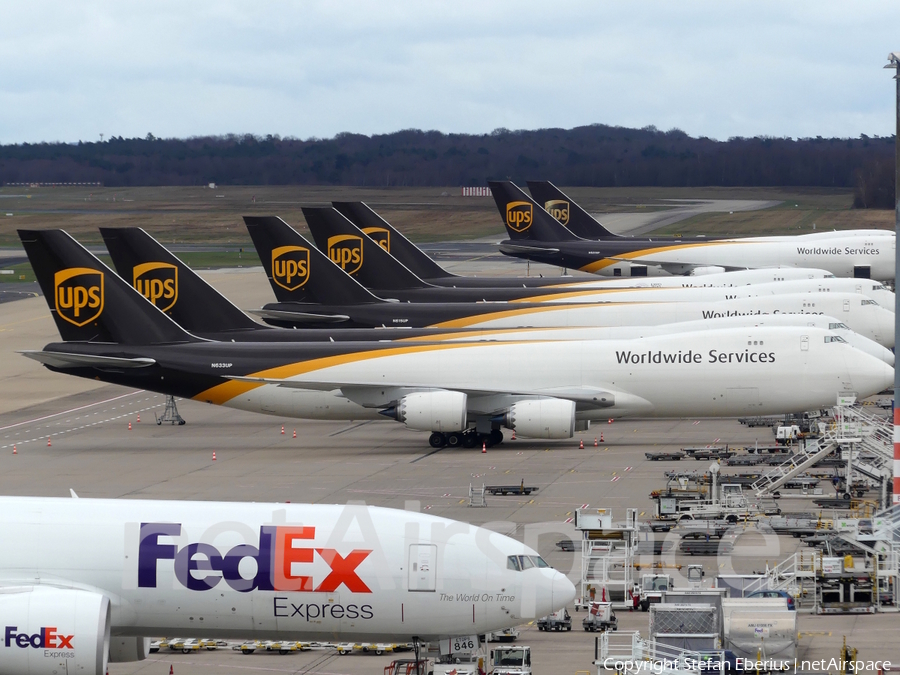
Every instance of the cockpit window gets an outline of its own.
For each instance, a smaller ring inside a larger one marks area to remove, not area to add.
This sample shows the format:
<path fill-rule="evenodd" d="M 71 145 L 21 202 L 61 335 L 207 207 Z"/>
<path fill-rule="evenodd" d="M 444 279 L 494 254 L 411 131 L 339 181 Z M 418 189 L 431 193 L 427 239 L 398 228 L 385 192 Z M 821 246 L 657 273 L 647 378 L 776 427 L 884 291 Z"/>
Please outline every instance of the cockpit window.
<path fill-rule="evenodd" d="M 516 556 L 508 556 L 507 568 L 516 571 L 521 571 L 533 568 L 548 568 L 551 566 L 539 556 L 533 556 L 520 555 Z"/>
<path fill-rule="evenodd" d="M 839 336 L 832 335 L 828 335 L 824 337 L 824 343 L 846 343 L 846 340 L 845 340 Z"/>
<path fill-rule="evenodd" d="M 869 305 L 875 305 L 879 304 L 875 301 L 870 299 L 863 299 L 860 304 L 864 306 Z"/>
<path fill-rule="evenodd" d="M 829 324 L 829 329 L 834 330 L 849 330 L 849 327 L 845 324 L 841 322 L 833 322 Z"/>

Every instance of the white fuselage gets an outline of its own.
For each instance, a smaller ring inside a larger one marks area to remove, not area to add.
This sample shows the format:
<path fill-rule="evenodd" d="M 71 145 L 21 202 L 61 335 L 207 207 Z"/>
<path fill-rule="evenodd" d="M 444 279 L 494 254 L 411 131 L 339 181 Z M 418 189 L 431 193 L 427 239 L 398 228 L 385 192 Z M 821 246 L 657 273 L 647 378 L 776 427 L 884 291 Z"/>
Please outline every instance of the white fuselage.
<path fill-rule="evenodd" d="M 617 339 L 621 340 L 652 336 L 740 327 L 767 326 L 811 326 L 828 330 L 841 337 L 851 345 L 893 366 L 895 361 L 894 353 L 876 342 L 853 331 L 845 324 L 830 316 L 809 314 L 769 314 L 752 316 L 737 316 L 646 326 L 625 326 L 503 329 L 450 333 L 438 337 L 414 338 L 405 340 L 422 342 L 434 339 L 457 342 L 555 340 L 598 340 Z"/>
<path fill-rule="evenodd" d="M 359 505 L 277 504 L 1 497 L 0 502 L 0 624 L 26 629 L 28 616 L 16 616 L 5 603 L 8 596 L 34 589 L 78 589 L 106 596 L 111 604 L 110 628 L 113 635 L 140 636 L 173 635 L 281 639 L 373 640 L 408 641 L 414 636 L 426 640 L 489 631 L 517 624 L 565 606 L 574 596 L 574 587 L 563 575 L 548 567 L 517 571 L 508 569 L 508 555 L 537 555 L 533 550 L 503 535 L 461 522 L 411 512 Z M 71 634 L 71 626 L 58 625 L 59 633 Z M 65 531 L 65 544 L 59 543 L 57 533 Z M 76 634 L 73 648 L 81 648 Z M 4 647 L 0 641 L 0 664 Z"/>
<path fill-rule="evenodd" d="M 658 249 L 652 249 L 650 244 L 639 253 L 640 265 L 659 266 L 666 274 L 686 274 L 696 267 L 714 267 L 719 266 L 745 268 L 798 267 L 824 269 L 840 277 L 854 277 L 859 269 L 867 270 L 869 277 L 879 281 L 894 279 L 895 236 L 886 230 L 882 235 L 858 236 L 837 233 L 833 236 L 769 237 L 718 240 L 696 244 L 671 244 L 661 241 Z M 614 264 L 589 265 L 581 269 L 612 277 L 617 269 L 626 277 L 633 263 L 620 260 Z M 631 254 L 624 254 L 622 258 L 629 258 Z"/>
<path fill-rule="evenodd" d="M 361 355 L 350 363 L 335 365 L 323 360 L 321 368 L 307 362 L 298 364 L 296 376 L 285 375 L 284 386 L 263 383 L 223 402 L 225 406 L 287 416 L 320 418 L 324 401 L 350 419 L 377 418 L 377 410 L 396 402 L 397 392 L 444 390 L 467 392 L 468 415 L 484 415 L 504 410 L 517 400 L 539 397 L 570 399 L 577 403 L 577 419 L 602 419 L 632 415 L 663 417 L 704 416 L 736 416 L 750 413 L 767 414 L 809 410 L 833 404 L 837 396 L 852 392 L 861 397 L 877 393 L 893 382 L 893 369 L 882 361 L 838 340 L 833 332 L 811 327 L 752 327 L 658 336 L 626 340 L 502 343 L 489 342 L 406 346 Z M 609 393 L 614 403 L 592 408 L 590 397 L 597 392 Z M 290 372 L 291 365 L 280 369 L 280 373 Z"/>
<path fill-rule="evenodd" d="M 706 274 L 701 276 L 672 276 L 607 278 L 589 281 L 562 282 L 557 286 L 578 290 L 596 288 L 667 288 L 719 286 L 730 287 L 789 280 L 835 278 L 833 274 L 825 270 L 812 268 L 774 267 L 755 269 L 739 270 Z"/>
<path fill-rule="evenodd" d="M 719 301 L 697 302 L 614 303 L 587 305 L 557 306 L 517 309 L 515 303 L 497 303 L 497 311 L 489 314 L 471 316 L 436 324 L 442 328 L 493 328 L 654 325 L 713 318 L 773 314 L 827 315 L 838 318 L 856 332 L 889 348 L 894 345 L 894 315 L 863 295 L 839 293 L 790 293 Z"/>
<path fill-rule="evenodd" d="M 724 286 L 671 286 L 665 287 L 588 289 L 555 294 L 540 294 L 520 299 L 513 302 L 571 302 L 578 303 L 601 302 L 686 302 L 719 301 L 758 296 L 803 293 L 846 293 L 861 294 L 876 301 L 879 305 L 893 313 L 895 305 L 895 295 L 880 282 L 864 279 L 834 278 L 800 279 L 751 284 L 734 287 Z"/>

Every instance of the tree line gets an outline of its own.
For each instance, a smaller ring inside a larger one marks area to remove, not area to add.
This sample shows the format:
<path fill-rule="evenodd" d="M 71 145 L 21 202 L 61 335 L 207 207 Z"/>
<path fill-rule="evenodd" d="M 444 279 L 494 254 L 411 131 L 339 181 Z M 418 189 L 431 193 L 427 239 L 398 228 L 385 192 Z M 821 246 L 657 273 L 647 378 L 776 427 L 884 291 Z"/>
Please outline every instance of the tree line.
<path fill-rule="evenodd" d="M 98 182 L 110 187 L 219 184 L 237 185 L 480 186 L 490 179 L 546 179 L 565 186 L 627 187 L 636 186 L 694 187 L 709 186 L 735 187 L 802 186 L 853 188 L 857 208 L 894 208 L 894 137 L 822 138 L 735 137 L 724 141 L 690 136 L 679 130 L 660 131 L 653 126 L 637 129 L 596 124 L 569 129 L 509 130 L 500 128 L 488 134 L 449 134 L 411 129 L 371 136 L 343 132 L 329 139 L 249 135 L 233 135 L 162 139 L 150 134 L 143 138 L 112 137 L 102 142 L 0 144 L 0 183 L 51 183 Z"/>

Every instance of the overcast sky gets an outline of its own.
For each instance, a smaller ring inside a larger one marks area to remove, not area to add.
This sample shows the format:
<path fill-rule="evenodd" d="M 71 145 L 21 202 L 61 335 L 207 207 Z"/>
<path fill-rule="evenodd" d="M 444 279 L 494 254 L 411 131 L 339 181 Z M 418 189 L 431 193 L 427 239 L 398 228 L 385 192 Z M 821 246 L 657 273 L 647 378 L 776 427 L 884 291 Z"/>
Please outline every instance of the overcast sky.
<path fill-rule="evenodd" d="M 0 143 L 97 140 L 99 135 L 180 137 L 229 133 L 277 134 L 302 138 L 329 137 L 344 131 L 371 135 L 410 128 L 483 134 L 501 126 L 512 129 L 565 128 L 594 123 L 635 127 L 679 128 L 694 136 L 828 136 L 891 135 L 895 129 L 893 73 L 882 69 L 889 51 L 900 51 L 900 1 L 890 0 L 747 1 L 515 1 L 229 2 L 223 1 L 81 2 L 31 0 L 0 5 Z"/>

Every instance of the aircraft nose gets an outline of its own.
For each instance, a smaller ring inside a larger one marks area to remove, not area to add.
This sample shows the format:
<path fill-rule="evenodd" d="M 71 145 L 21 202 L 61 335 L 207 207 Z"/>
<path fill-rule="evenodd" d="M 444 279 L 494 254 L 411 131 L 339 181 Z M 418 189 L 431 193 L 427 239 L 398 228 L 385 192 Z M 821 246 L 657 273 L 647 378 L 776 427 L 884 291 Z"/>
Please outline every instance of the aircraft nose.
<path fill-rule="evenodd" d="M 574 600 L 576 593 L 576 589 L 573 583 L 563 574 L 557 571 L 552 580 L 552 601 L 553 611 L 566 607 Z"/>
<path fill-rule="evenodd" d="M 858 351 L 856 362 L 851 369 L 850 376 L 853 387 L 858 393 L 860 398 L 868 397 L 891 387 L 894 381 L 894 368 L 884 361 Z"/>
<path fill-rule="evenodd" d="M 893 348 L 895 345 L 895 317 L 894 313 L 884 309 L 881 313 L 879 325 L 879 337 L 878 342 L 887 348 Z"/>

